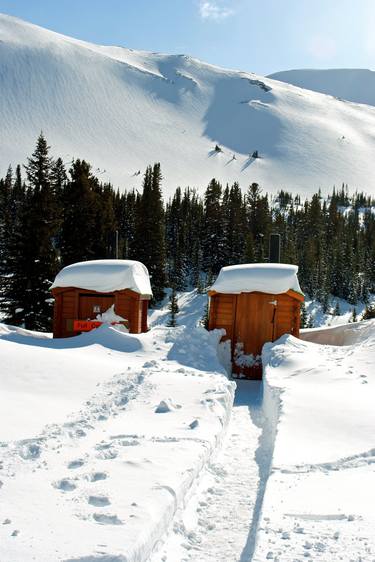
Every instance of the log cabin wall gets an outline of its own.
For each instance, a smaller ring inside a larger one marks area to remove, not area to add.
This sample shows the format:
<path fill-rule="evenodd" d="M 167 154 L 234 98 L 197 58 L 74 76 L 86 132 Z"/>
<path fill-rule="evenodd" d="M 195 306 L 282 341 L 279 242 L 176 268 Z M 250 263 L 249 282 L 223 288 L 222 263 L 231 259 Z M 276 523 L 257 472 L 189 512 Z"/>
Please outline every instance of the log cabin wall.
<path fill-rule="evenodd" d="M 99 305 L 101 313 L 108 309 L 113 303 L 115 306 L 115 312 L 129 321 L 129 333 L 139 333 L 147 331 L 147 321 L 148 299 L 135 292 L 128 289 L 111 293 L 102 293 L 71 287 L 67 288 L 55 288 L 51 291 L 55 299 L 53 326 L 53 333 L 54 337 L 69 337 L 79 334 L 73 330 L 73 320 L 80 320 L 95 319 L 97 312 L 93 312 L 93 305 Z"/>
<path fill-rule="evenodd" d="M 237 299 L 237 295 L 225 294 L 215 294 L 210 297 L 209 318 L 209 331 L 216 328 L 225 329 L 226 334 L 223 338 L 223 341 L 229 339 L 233 341 L 233 332 L 236 313 Z"/>

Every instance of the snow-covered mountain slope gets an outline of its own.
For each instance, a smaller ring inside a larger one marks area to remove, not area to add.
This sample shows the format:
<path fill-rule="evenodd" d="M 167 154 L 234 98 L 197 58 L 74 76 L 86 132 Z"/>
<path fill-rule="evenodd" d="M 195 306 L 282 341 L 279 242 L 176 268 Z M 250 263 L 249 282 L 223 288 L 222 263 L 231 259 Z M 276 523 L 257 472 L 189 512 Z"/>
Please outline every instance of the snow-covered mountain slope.
<path fill-rule="evenodd" d="M 297 70 L 282 71 L 270 74 L 269 78 L 291 84 L 302 88 L 311 90 L 333 96 L 340 99 L 362 104 L 375 105 L 375 72 L 367 69 L 295 69 Z"/>
<path fill-rule="evenodd" d="M 308 195 L 320 187 L 325 190 L 344 181 L 353 186 L 374 192 L 375 171 L 372 162 L 375 145 L 375 108 L 343 102 L 328 96 L 248 73 L 222 69 L 185 56 L 173 56 L 135 51 L 118 47 L 102 47 L 60 35 L 2 14 L 0 18 L 0 168 L 3 175 L 8 165 L 24 161 L 34 148 L 36 137 L 42 128 L 55 153 L 68 162 L 75 156 L 90 160 L 100 176 L 123 188 L 140 187 L 144 166 L 155 161 L 161 161 L 166 193 L 171 193 L 177 185 L 204 187 L 213 176 L 224 182 L 239 181 L 243 187 L 256 180 L 269 192 L 284 188 Z M 224 151 L 219 154 L 213 150 L 217 142 Z M 249 157 L 255 150 L 259 150 L 259 160 Z"/>

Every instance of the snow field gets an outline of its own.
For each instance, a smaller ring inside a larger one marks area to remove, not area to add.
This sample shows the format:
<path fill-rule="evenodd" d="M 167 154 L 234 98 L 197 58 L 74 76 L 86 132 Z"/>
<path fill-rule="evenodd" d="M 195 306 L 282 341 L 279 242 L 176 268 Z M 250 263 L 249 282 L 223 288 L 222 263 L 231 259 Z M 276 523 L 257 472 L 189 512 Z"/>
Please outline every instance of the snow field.
<path fill-rule="evenodd" d="M 69 162 L 74 158 L 84 158 L 93 165 L 93 171 L 99 178 L 123 189 L 141 189 L 144 169 L 151 163 L 160 161 L 165 179 L 163 185 L 166 196 L 171 195 L 178 185 L 203 189 L 214 176 L 224 185 L 238 181 L 244 189 L 252 182 L 258 182 L 268 194 L 283 189 L 307 196 L 321 188 L 324 194 L 344 182 L 371 193 L 374 177 L 372 158 L 374 151 L 375 109 L 371 106 L 345 102 L 326 95 L 249 73 L 220 68 L 187 56 L 150 53 L 118 47 L 103 47 L 61 35 L 0 13 L 0 85 L 1 89 L 0 116 L 3 134 L 0 140 L 0 166 L 4 175 L 8 166 L 24 162 L 33 149 L 41 128 L 52 147 L 54 156 Z M 373 77 L 363 79 L 361 93 L 372 92 Z M 223 152 L 214 152 L 215 144 L 219 144 Z M 259 151 L 259 158 L 252 158 L 253 151 Z M 22 131 L 22 136 L 15 138 L 15 131 Z"/>
<path fill-rule="evenodd" d="M 18 391 L 13 384 L 24 385 L 27 408 L 23 409 L 23 394 L 19 396 L 16 414 L 10 409 L 2 419 L 4 428 L 16 421 L 14 428 L 5 432 L 0 451 L 0 557 L 3 562 L 104 561 L 128 562 L 146 560 L 170 524 L 176 510 L 181 508 L 196 479 L 221 442 L 229 420 L 235 384 L 229 382 L 217 358 L 216 350 L 221 332 L 209 334 L 200 329 L 186 335 L 183 326 L 174 330 L 160 327 L 140 336 L 131 336 L 108 325 L 95 331 L 72 339 L 53 340 L 20 330 L 3 327 L 0 348 L 2 357 L 9 357 L 8 376 L 0 375 L 1 396 L 4 389 L 11 400 Z M 191 365 L 192 359 L 201 362 L 205 360 L 203 371 Z M 97 364 L 90 380 L 85 371 L 85 362 L 91 371 L 93 363 Z M 100 378 L 101 360 L 107 363 L 107 372 Z M 41 429 L 41 422 L 31 423 L 35 416 L 50 424 Z M 34 365 L 33 370 L 23 369 L 27 362 Z M 68 415 L 67 403 L 75 410 Z M 32 395 L 32 404 L 27 402 L 27 395 Z M 50 354 L 56 357 L 53 365 Z M 57 417 L 53 418 L 54 404 Z"/>
<path fill-rule="evenodd" d="M 150 313 L 151 332 L 135 337 L 108 325 L 76 338 L 52 340 L 49 336 L 0 325 L 0 355 L 5 369 L 0 372 L 0 402 L 2 417 L 0 444 L 0 560 L 6 562 L 127 562 L 131 560 L 157 562 L 301 562 L 308 559 L 323 562 L 375 562 L 374 527 L 374 408 L 375 320 L 303 331 L 302 341 L 286 335 L 263 349 L 264 382 L 238 381 L 233 405 L 234 384 L 227 379 L 218 358 L 219 331 L 209 333 L 195 326 L 203 313 L 206 296 L 193 291 L 179 295 L 178 328 L 165 328 L 168 318 L 167 303 Z M 6 407 L 18 397 L 17 408 Z"/>

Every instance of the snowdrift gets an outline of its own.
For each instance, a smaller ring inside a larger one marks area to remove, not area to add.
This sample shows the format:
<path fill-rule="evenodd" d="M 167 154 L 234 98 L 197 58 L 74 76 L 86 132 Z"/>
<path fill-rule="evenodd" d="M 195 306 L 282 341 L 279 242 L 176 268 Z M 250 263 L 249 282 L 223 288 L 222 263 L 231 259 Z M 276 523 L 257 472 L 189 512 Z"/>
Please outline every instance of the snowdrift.
<path fill-rule="evenodd" d="M 150 163 L 161 161 L 166 195 L 171 194 L 178 185 L 204 189 L 213 176 L 225 183 L 238 181 L 245 189 L 250 182 L 258 182 L 267 192 L 275 192 L 281 188 L 311 196 L 320 186 L 324 192 L 344 182 L 369 192 L 375 184 L 375 173 L 372 161 L 375 148 L 375 108 L 340 101 L 329 96 L 249 73 L 218 68 L 187 56 L 158 54 L 117 47 L 104 47 L 66 37 L 5 15 L 0 15 L 0 118 L 3 133 L 0 142 L 0 167 L 4 176 L 8 164 L 23 163 L 33 149 L 38 135 L 42 129 L 57 156 L 69 163 L 73 157 L 84 158 L 92 163 L 99 179 L 112 181 L 116 186 L 141 189 L 143 169 Z M 215 143 L 221 146 L 222 152 L 214 151 Z M 252 158 L 253 151 L 258 151 L 260 158 Z"/>
<path fill-rule="evenodd" d="M 190 328 L 187 338 L 183 326 L 175 330 L 159 326 L 140 336 L 132 336 L 106 324 L 87 334 L 62 340 L 53 340 L 48 336 L 0 325 L 0 355 L 2 359 L 0 378 L 0 522 L 0 559 L 15 562 L 27 562 L 35 559 L 39 562 L 110 560 L 132 562 L 146 560 L 167 530 L 177 509 L 181 508 L 194 487 L 198 477 L 222 441 L 229 420 L 235 385 L 229 382 L 216 354 L 221 332 L 208 334 L 199 328 Z"/>
<path fill-rule="evenodd" d="M 305 341 L 324 345 L 343 346 L 347 346 L 362 342 L 374 336 L 375 324 L 373 320 L 367 320 L 369 321 L 364 321 L 330 327 L 325 327 L 301 330 L 300 338 Z"/>
<path fill-rule="evenodd" d="M 270 474 L 267 484 L 258 531 L 257 544 L 253 560 L 259 562 L 270 559 L 289 560 L 289 554 L 295 559 L 305 558 L 335 562 L 339 560 L 372 560 L 375 555 L 375 542 L 373 532 L 375 518 L 373 509 L 375 494 L 373 464 L 375 460 L 374 440 L 375 412 L 373 405 L 375 397 L 375 320 L 345 326 L 305 331 L 304 336 L 311 341 L 302 341 L 286 335 L 274 343 L 264 346 L 263 359 L 265 367 L 264 394 L 276 431 L 276 435 Z"/>

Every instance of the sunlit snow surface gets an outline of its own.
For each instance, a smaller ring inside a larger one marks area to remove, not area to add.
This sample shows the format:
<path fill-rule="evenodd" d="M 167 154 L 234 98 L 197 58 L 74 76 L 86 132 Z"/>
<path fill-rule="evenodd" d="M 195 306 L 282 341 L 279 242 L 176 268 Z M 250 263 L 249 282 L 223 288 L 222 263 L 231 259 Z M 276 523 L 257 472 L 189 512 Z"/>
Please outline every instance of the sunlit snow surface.
<path fill-rule="evenodd" d="M 150 333 L 134 336 L 107 326 L 75 338 L 56 340 L 47 335 L 1 325 L 0 336 L 0 432 L 0 560 L 6 562 L 105 562 L 146 561 L 159 562 L 298 561 L 307 559 L 324 562 L 375 561 L 374 538 L 374 407 L 375 321 L 303 331 L 303 341 L 288 335 L 264 348 L 265 383 L 239 381 L 232 409 L 233 387 L 217 357 L 218 332 L 209 334 L 196 326 L 203 313 L 206 296 L 191 292 L 179 294 L 178 328 L 167 328 L 168 302 L 150 313 Z"/>
<path fill-rule="evenodd" d="M 230 416 L 234 388 L 217 358 L 216 348 L 221 335 L 220 330 L 210 334 L 201 328 L 190 328 L 186 334 L 183 326 L 173 329 L 160 326 L 145 334 L 133 336 L 106 325 L 92 332 L 73 338 L 54 340 L 47 336 L 1 325 L 0 352 L 1 361 L 0 384 L 0 524 L 0 557 L 1 562 L 48 562 L 78 560 L 145 560 L 163 533 L 200 472 L 221 442 Z M 159 407 L 163 402 L 171 405 L 167 410 Z"/>
<path fill-rule="evenodd" d="M 259 562 L 266 559 L 288 561 L 307 559 L 330 561 L 371 561 L 375 559 L 375 539 L 373 531 L 375 523 L 375 443 L 374 439 L 375 417 L 375 320 L 322 330 L 306 331 L 303 336 L 306 341 L 298 340 L 291 336 L 284 336 L 274 344 L 267 344 L 262 352 L 265 365 L 265 397 L 277 404 L 277 430 L 270 477 L 267 484 L 257 541 L 257 547 L 253 560 Z M 320 345 L 309 341 L 328 341 L 330 345 Z"/>
<path fill-rule="evenodd" d="M 9 164 L 23 163 L 34 147 L 37 137 L 42 129 L 57 156 L 61 156 L 68 165 L 73 158 L 84 158 L 93 164 L 94 171 L 100 180 L 109 180 L 122 188 L 141 188 L 145 166 L 160 160 L 164 178 L 163 185 L 166 195 L 172 194 L 177 186 L 204 188 L 214 176 L 224 183 L 238 181 L 245 188 L 252 182 L 258 182 L 268 192 L 275 192 L 282 188 L 305 196 L 322 189 L 324 193 L 345 182 L 354 188 L 374 193 L 375 108 L 342 101 L 329 96 L 252 74 L 215 67 L 188 56 L 151 53 L 118 47 L 104 47 L 70 38 L 4 15 L 0 15 L 0 118 L 2 133 L 0 140 L 0 169 L 3 176 Z M 222 148 L 222 153 L 214 150 L 216 143 Z M 253 151 L 258 151 L 260 158 L 252 158 Z"/>

